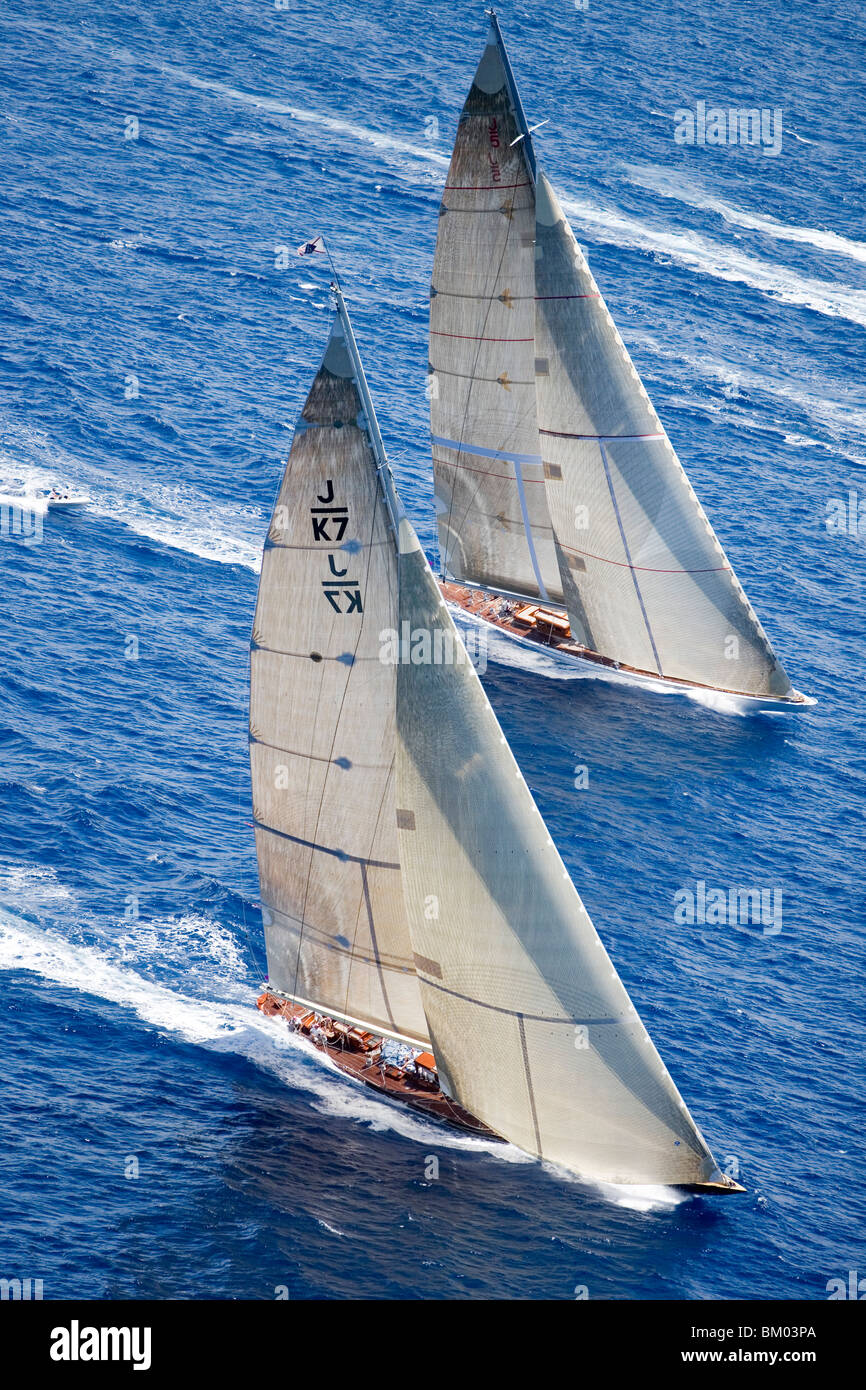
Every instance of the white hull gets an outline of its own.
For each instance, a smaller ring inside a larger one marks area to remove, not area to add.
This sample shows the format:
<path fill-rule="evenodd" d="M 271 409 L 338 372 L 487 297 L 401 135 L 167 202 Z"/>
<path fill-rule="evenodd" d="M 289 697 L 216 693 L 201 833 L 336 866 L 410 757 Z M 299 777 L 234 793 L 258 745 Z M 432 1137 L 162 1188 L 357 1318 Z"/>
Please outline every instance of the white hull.
<path fill-rule="evenodd" d="M 74 496 L 69 498 L 63 498 L 55 499 L 49 498 L 45 499 L 48 507 L 51 511 L 58 510 L 80 510 L 87 506 L 91 498 L 84 496 Z"/>
<path fill-rule="evenodd" d="M 81 510 L 91 502 L 91 498 L 83 494 L 73 494 L 68 497 L 51 498 L 47 493 L 36 494 L 14 493 L 0 493 L 0 507 L 44 514 L 48 510 L 54 511 L 67 510 Z"/>

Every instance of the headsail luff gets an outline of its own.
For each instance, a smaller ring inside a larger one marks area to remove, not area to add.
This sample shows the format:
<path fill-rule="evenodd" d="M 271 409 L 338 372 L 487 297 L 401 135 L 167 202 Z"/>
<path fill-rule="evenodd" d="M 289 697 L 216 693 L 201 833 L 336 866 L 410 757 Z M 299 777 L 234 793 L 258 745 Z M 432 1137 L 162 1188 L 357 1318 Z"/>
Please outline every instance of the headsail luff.
<path fill-rule="evenodd" d="M 431 291 L 430 352 L 432 434 L 436 509 L 443 574 L 498 589 L 561 602 L 560 577 L 545 495 L 535 407 L 534 249 L 535 223 L 533 179 L 525 140 L 511 144 L 521 132 L 495 27 L 491 26 L 488 42 L 462 113 L 440 212 Z"/>
<path fill-rule="evenodd" d="M 537 187 L 536 350 L 548 369 L 537 377 L 538 416 L 550 513 L 557 536 L 563 588 L 574 637 L 595 651 L 648 672 L 757 695 L 789 696 L 793 689 L 718 541 L 643 386 L 548 180 L 540 173 Z"/>
<path fill-rule="evenodd" d="M 270 527 L 263 560 L 251 650 L 250 738 L 255 826 L 270 983 L 279 990 L 321 1008 L 427 1044 L 428 1034 L 409 942 L 396 841 L 393 774 L 395 743 L 395 670 L 380 660 L 380 632 L 396 626 L 396 541 L 380 483 L 379 436 L 339 290 L 338 306 L 324 358 L 300 417 Z"/>
<path fill-rule="evenodd" d="M 442 1085 L 462 1106 L 519 1147 L 589 1178 L 611 1182 L 733 1185 L 724 1179 L 630 1001 L 566 871 L 471 665 L 410 524 L 400 525 L 399 618 L 413 635 L 426 633 L 434 660 L 399 665 L 397 687 L 397 815 L 408 919 L 423 1000 Z"/>

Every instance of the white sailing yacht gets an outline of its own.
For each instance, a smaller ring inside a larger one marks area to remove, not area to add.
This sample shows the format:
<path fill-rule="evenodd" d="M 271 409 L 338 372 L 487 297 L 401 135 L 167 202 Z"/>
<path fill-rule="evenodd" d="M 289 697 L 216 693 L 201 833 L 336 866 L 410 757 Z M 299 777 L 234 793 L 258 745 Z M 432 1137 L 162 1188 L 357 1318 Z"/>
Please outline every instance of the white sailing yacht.
<path fill-rule="evenodd" d="M 300 416 L 265 544 L 251 648 L 250 741 L 255 832 L 269 975 L 258 1007 L 304 1035 L 345 1071 L 383 1094 L 478 1134 L 505 1139 L 592 1182 L 675 1185 L 709 1195 L 744 1190 L 720 1170 L 630 1001 L 570 879 L 480 684 L 423 552 L 397 496 L 342 293 L 334 284 L 335 316 L 322 363 Z"/>
<path fill-rule="evenodd" d="M 495 12 L 490 10 L 487 43 L 462 113 L 439 215 L 430 307 L 430 368 L 431 429 L 442 586 L 449 603 L 570 665 L 589 662 L 654 687 L 725 691 L 746 709 L 798 710 L 815 703 L 793 689 L 703 510 L 627 352 L 550 183 L 541 171 Z"/>

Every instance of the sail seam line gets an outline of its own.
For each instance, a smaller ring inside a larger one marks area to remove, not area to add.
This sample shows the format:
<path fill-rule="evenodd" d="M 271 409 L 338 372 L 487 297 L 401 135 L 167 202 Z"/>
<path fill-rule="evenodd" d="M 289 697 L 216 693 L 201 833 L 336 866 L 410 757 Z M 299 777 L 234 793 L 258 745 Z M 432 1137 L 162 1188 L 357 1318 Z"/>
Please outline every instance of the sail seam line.
<path fill-rule="evenodd" d="M 275 907 L 265 904 L 269 912 L 276 918 L 282 919 L 302 929 L 308 937 L 313 939 L 316 947 L 331 951 L 348 959 L 366 965 L 379 965 L 381 969 L 396 974 L 405 975 L 413 973 L 413 965 L 408 959 L 395 957 L 390 961 L 382 957 L 369 957 L 353 946 L 347 948 L 339 945 L 321 929 Z"/>
<path fill-rule="evenodd" d="M 280 549 L 288 551 L 308 551 L 321 553 L 322 549 L 321 543 L 308 545 L 285 544 L 268 540 L 264 547 L 270 550 Z M 368 543 L 359 542 L 361 550 L 390 546 L 392 542 L 390 538 L 380 541 L 372 541 Z M 338 547 L 338 553 L 351 554 L 342 545 Z M 324 509 L 310 509 L 314 510 L 326 510 Z"/>
<path fill-rule="evenodd" d="M 480 185 L 445 185 L 442 191 L 486 191 L 517 188 L 522 187 L 532 187 L 531 181 L 527 180 L 522 182 L 506 184 Z"/>
<path fill-rule="evenodd" d="M 657 668 L 658 674 L 663 675 L 662 668 L 643 598 L 638 582 L 615 493 L 607 457 L 603 442 L 599 441 L 599 446 L 610 494 L 633 583 L 648 634 Z"/>
<path fill-rule="evenodd" d="M 464 373 L 451 370 L 438 365 L 432 365 L 435 374 L 475 382 L 482 382 L 486 384 L 501 384 L 501 378 L 487 378 L 474 373 Z M 535 380 L 517 380 L 509 378 L 509 387 L 521 386 L 535 388 Z"/>
<path fill-rule="evenodd" d="M 644 434 L 628 435 L 607 435 L 583 434 L 551 430 L 540 428 L 538 433 L 550 436 L 562 438 L 594 440 L 595 441 L 608 442 L 620 440 L 635 440 L 659 438 L 666 438 L 664 432 L 656 432 Z"/>
<path fill-rule="evenodd" d="M 536 1015 L 490 1003 L 437 983 L 419 971 L 419 976 L 425 986 L 485 1009 L 511 1017 L 522 1018 L 532 1022 L 553 1024 L 593 1026 L 602 1024 L 613 1025 L 620 1023 L 620 1019 L 615 1017 L 587 1018 L 558 1017 L 547 1015 Z"/>
<path fill-rule="evenodd" d="M 478 475 L 495 477 L 507 481 L 509 476 L 504 473 L 497 473 L 492 470 L 479 469 L 467 464 L 452 462 L 447 460 L 434 458 L 434 462 L 438 463 L 442 466 L 471 472 Z M 525 484 L 532 484 L 544 486 L 544 479 L 535 479 L 532 478 L 524 480 Z"/>
<path fill-rule="evenodd" d="M 489 337 L 482 335 L 465 335 L 430 329 L 430 336 L 444 336 L 455 339 L 483 342 L 508 343 L 518 343 L 535 342 L 534 336 L 523 338 L 509 338 Z"/>
<path fill-rule="evenodd" d="M 485 294 L 444 290 L 431 285 L 431 298 L 445 297 L 467 299 L 480 302 L 486 302 L 492 304 L 496 302 L 504 303 L 501 293 Z M 538 296 L 532 295 L 511 294 L 511 302 L 535 302 Z"/>
<path fill-rule="evenodd" d="M 585 556 L 602 562 L 642 572 L 669 574 L 699 574 L 729 571 L 731 566 L 711 567 L 703 569 L 663 569 L 654 567 L 642 566 L 621 562 L 589 552 L 581 551 L 574 548 L 562 545 L 562 549 L 568 553 Z"/>
<path fill-rule="evenodd" d="M 359 657 L 354 653 L 342 653 L 338 656 L 328 656 L 320 654 L 321 661 L 332 661 L 345 665 L 350 669 L 355 665 L 365 661 L 373 661 L 380 662 L 380 656 Z M 268 647 L 259 642 L 255 642 L 250 650 L 308 661 L 312 658 L 309 652 L 294 652 Z M 346 659 L 349 654 L 353 657 L 350 664 Z"/>
<path fill-rule="evenodd" d="M 269 740 L 258 737 L 251 733 L 249 737 L 250 744 L 265 747 L 273 751 L 279 752 L 294 757 L 342 766 L 339 759 L 300 751 L 273 744 Z M 380 764 L 352 763 L 350 767 L 365 770 L 383 770 L 386 764 Z M 349 770 L 347 767 L 342 770 Z"/>
<path fill-rule="evenodd" d="M 538 1156 L 542 1158 L 542 1147 L 530 1067 L 524 1021 L 524 1016 L 521 1012 L 518 1016 L 519 1033 L 529 1100 L 536 1142 L 536 1149 Z"/>

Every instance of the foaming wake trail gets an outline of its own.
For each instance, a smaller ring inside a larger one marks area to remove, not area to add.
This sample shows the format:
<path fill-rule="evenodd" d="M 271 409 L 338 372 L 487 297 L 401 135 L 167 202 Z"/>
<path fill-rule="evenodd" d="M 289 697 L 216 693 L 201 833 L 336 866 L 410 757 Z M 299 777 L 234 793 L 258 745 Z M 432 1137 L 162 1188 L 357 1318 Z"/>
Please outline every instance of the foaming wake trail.
<path fill-rule="evenodd" d="M 564 682 L 591 681 L 639 691 L 646 695 L 687 700 L 713 712 L 736 717 L 753 716 L 756 712 L 754 706 L 725 692 L 677 687 L 666 682 L 633 676 L 624 670 L 612 671 L 585 661 L 576 661 L 518 641 L 477 616 L 449 603 L 448 610 L 461 632 L 480 627 L 485 631 L 488 658 L 498 664 Z"/>
<path fill-rule="evenodd" d="M 859 242 L 824 229 L 803 227 L 784 223 L 770 217 L 738 207 L 707 191 L 696 182 L 682 175 L 654 166 L 627 166 L 625 171 L 629 182 L 635 186 L 698 209 L 711 212 L 722 218 L 727 224 L 757 231 L 773 239 L 808 246 L 866 264 L 866 242 Z"/>
<path fill-rule="evenodd" d="M 424 1146 L 486 1155 L 504 1163 L 531 1164 L 536 1160 L 508 1143 L 493 1143 L 440 1126 L 403 1107 L 383 1102 L 364 1092 L 342 1075 L 328 1056 L 317 1052 L 279 1021 L 264 1018 L 250 1002 L 238 1003 L 196 997 L 151 981 L 135 971 L 115 963 L 99 948 L 73 943 L 59 933 L 24 920 L 0 906 L 0 971 L 27 971 L 60 988 L 75 991 L 129 1010 L 144 1026 L 161 1031 L 192 1045 L 244 1059 L 293 1089 L 306 1093 L 319 1113 L 364 1125 L 378 1133 L 390 1132 Z M 661 1186 L 619 1186 L 582 1179 L 555 1164 L 543 1163 L 546 1172 L 557 1181 L 596 1192 L 610 1204 L 642 1213 L 673 1207 L 688 1196 Z M 0 869 L 0 886 L 30 895 L 33 889 L 41 907 L 72 900 L 69 892 L 56 884 L 48 870 L 17 871 Z"/>
<path fill-rule="evenodd" d="M 554 1164 L 545 1163 L 543 1167 L 561 1182 L 592 1188 L 599 1193 L 604 1200 L 620 1208 L 642 1214 L 671 1210 L 693 1199 L 693 1194 L 659 1184 L 613 1184 L 583 1180 Z"/>
<path fill-rule="evenodd" d="M 253 984 L 241 950 L 229 928 L 200 912 L 138 924 L 124 934 L 103 925 L 104 943 L 90 946 L 70 939 L 49 922 L 79 923 L 81 917 L 73 895 L 51 868 L 15 863 L 0 864 L 0 972 L 28 972 L 48 983 L 125 1009 L 147 1028 L 159 1030 L 194 1046 L 243 1059 L 292 1089 L 305 1093 L 319 1113 L 366 1126 L 378 1134 L 390 1132 L 423 1146 L 484 1155 L 508 1164 L 530 1164 L 537 1161 L 511 1144 L 485 1141 L 438 1124 L 402 1106 L 381 1101 L 344 1076 L 327 1055 L 315 1051 L 280 1020 L 267 1019 L 253 1007 Z M 554 1180 L 598 1193 L 605 1201 L 640 1213 L 678 1205 L 687 1195 L 662 1186 L 610 1185 L 582 1178 L 545 1160 L 543 1168 Z M 149 979 L 143 971 L 167 966 L 183 969 L 188 985 L 211 985 L 221 998 L 198 996 Z"/>
<path fill-rule="evenodd" d="M 563 206 L 578 224 L 597 240 L 631 250 L 649 250 L 666 256 L 688 270 L 730 282 L 739 282 L 781 302 L 810 309 L 830 317 L 842 317 L 866 327 L 866 293 L 852 287 L 803 276 L 790 269 L 743 252 L 735 247 L 718 244 L 696 233 L 660 227 L 593 202 L 564 195 Z M 251 93 L 165 63 L 156 65 L 165 75 L 226 100 L 234 101 L 326 130 L 340 138 L 350 137 L 353 144 L 360 140 L 381 151 L 407 156 L 440 169 L 447 169 L 450 157 L 414 139 L 402 138 L 343 119 L 296 106 L 262 94 Z M 777 229 L 776 236 L 789 229 L 788 240 L 826 239 L 826 249 L 840 250 L 856 259 L 866 258 L 866 245 L 812 229 L 791 228 L 737 209 L 729 209 L 741 218 L 749 218 L 758 230 Z"/>
<path fill-rule="evenodd" d="M 70 484 L 86 492 L 92 499 L 85 510 L 92 515 L 105 518 L 146 539 L 214 563 L 240 566 L 258 573 L 266 522 L 260 511 L 207 498 L 188 486 L 149 485 L 129 478 L 113 478 L 102 469 L 64 455 L 46 439 L 31 431 L 14 440 L 14 450 L 0 450 L 0 477 L 7 473 L 21 477 L 27 491 L 45 490 L 59 484 Z"/>
<path fill-rule="evenodd" d="M 357 123 L 316 112 L 265 95 L 248 92 L 214 80 L 205 79 L 176 66 L 160 63 L 160 70 L 167 75 L 197 89 L 274 114 L 287 116 L 293 120 L 319 128 L 340 136 L 350 137 L 353 143 L 359 139 L 378 149 L 392 151 L 418 158 L 425 162 L 447 168 L 450 161 L 449 157 L 419 143 L 361 126 Z"/>
<path fill-rule="evenodd" d="M 693 231 L 658 227 L 614 209 L 604 208 L 585 200 L 563 199 L 563 207 L 577 225 L 597 240 L 626 249 L 648 250 L 666 257 L 687 269 L 729 282 L 741 283 L 780 302 L 810 309 L 829 317 L 840 317 L 866 327 L 866 291 L 803 276 L 788 268 L 743 252 L 735 247 L 718 244 Z"/>
<path fill-rule="evenodd" d="M 253 1006 L 252 989 L 246 1004 L 198 997 L 155 982 L 113 961 L 102 949 L 72 942 L 59 932 L 31 923 L 0 906 L 0 971 L 30 971 L 46 982 L 125 1008 L 147 1027 L 166 1032 L 190 1044 L 242 1058 L 296 1090 L 308 1093 L 319 1112 L 365 1125 L 377 1132 L 394 1132 L 411 1141 L 440 1148 L 488 1154 L 506 1163 L 533 1161 L 511 1145 L 492 1143 L 439 1126 L 409 1110 L 377 1100 L 347 1081 L 326 1055 L 315 1052 L 281 1023 L 266 1019 Z M 26 902 L 33 872 L 37 873 L 41 904 L 50 885 L 43 871 L 27 871 L 18 886 Z"/>
<path fill-rule="evenodd" d="M 101 490 L 95 494 L 89 510 L 163 546 L 184 551 L 201 559 L 220 564 L 237 565 L 257 573 L 260 569 L 265 523 L 259 514 L 244 510 L 252 528 L 248 537 L 231 532 L 239 518 L 239 510 L 226 504 L 218 504 L 197 494 L 187 488 L 142 488 L 137 496 L 121 491 L 119 483 L 117 491 Z M 251 531 L 254 523 L 259 529 Z"/>

